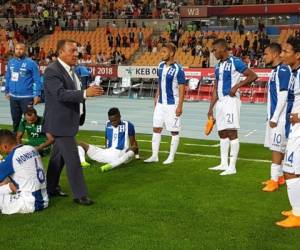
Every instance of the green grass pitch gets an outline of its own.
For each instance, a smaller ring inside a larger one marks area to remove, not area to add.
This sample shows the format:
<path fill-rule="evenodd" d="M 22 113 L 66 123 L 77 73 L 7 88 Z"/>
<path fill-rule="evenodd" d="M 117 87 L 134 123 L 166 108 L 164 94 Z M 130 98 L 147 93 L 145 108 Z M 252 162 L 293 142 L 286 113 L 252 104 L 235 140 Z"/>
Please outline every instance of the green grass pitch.
<path fill-rule="evenodd" d="M 95 205 L 88 207 L 80 206 L 72 202 L 71 198 L 53 198 L 48 209 L 34 214 L 5 216 L 1 214 L 1 232 L 0 241 L 1 249 L 143 249 L 256 249 L 270 250 L 279 249 L 300 249 L 300 229 L 285 230 L 277 227 L 274 223 L 284 217 L 280 215 L 281 210 L 290 209 L 285 187 L 281 187 L 278 192 L 266 193 L 261 191 L 261 181 L 269 178 L 269 163 L 246 160 L 239 160 L 237 165 L 238 173 L 233 176 L 219 176 L 217 172 L 209 171 L 208 167 L 218 164 L 220 159 L 181 154 L 177 155 L 175 163 L 169 166 L 162 165 L 162 161 L 167 158 L 167 153 L 160 153 L 160 164 L 144 164 L 142 160 L 150 155 L 151 143 L 146 141 L 139 142 L 141 160 L 135 160 L 125 166 L 109 172 L 101 173 L 98 164 L 93 162 L 91 168 L 83 170 L 91 198 L 95 201 Z M 216 144 L 216 141 L 204 141 L 182 138 L 178 151 L 193 154 L 219 155 L 219 148 L 184 144 Z M 240 158 L 270 160 L 270 152 L 261 145 L 251 144 L 241 144 Z M 104 139 L 91 136 L 104 136 L 101 132 L 81 131 L 78 136 L 78 141 L 83 140 L 93 144 L 104 144 Z M 64 171 L 61 180 L 62 189 L 71 194 Z M 137 135 L 138 139 L 151 140 L 151 135 Z M 169 143 L 162 143 L 161 151 L 168 151 Z M 163 142 L 170 142 L 170 137 L 163 137 Z M 44 159 L 45 167 L 49 159 Z"/>

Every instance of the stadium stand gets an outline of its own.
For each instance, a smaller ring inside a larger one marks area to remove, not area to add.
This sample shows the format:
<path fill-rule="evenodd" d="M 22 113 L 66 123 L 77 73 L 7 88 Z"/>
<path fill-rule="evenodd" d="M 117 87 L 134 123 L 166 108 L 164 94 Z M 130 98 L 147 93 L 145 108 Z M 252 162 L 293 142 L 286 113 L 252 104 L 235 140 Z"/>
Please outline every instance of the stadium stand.
<path fill-rule="evenodd" d="M 57 29 L 53 34 L 44 40 L 40 42 L 40 47 L 43 47 L 47 54 L 51 49 L 55 49 L 56 44 L 59 39 L 70 38 L 74 39 L 82 45 L 87 45 L 89 42 L 91 46 L 91 53 L 86 53 L 91 55 L 91 59 L 92 63 L 96 63 L 97 59 L 97 54 L 104 52 L 108 55 L 112 55 L 114 50 L 119 51 L 123 54 L 126 59 L 129 59 L 135 52 L 139 48 L 137 36 L 138 36 L 139 29 L 135 28 L 110 28 L 110 30 L 107 34 L 107 30 L 104 26 L 95 30 L 96 31 L 83 32 L 85 31 L 61 31 Z M 126 43 L 127 45 L 123 44 L 123 42 L 121 46 L 117 46 L 115 39 L 117 35 L 121 33 L 123 37 L 125 34 L 128 39 L 130 31 L 135 33 L 135 38 L 134 42 L 130 44 L 129 39 Z M 153 32 L 153 28 L 144 28 L 142 31 L 146 40 Z M 113 36 L 114 38 L 114 42 L 112 48 L 109 44 L 108 38 L 109 33 Z"/>
<path fill-rule="evenodd" d="M 132 78 L 126 82 L 121 81 L 122 76 L 117 75 L 119 67 L 108 68 L 113 64 L 135 66 L 156 67 L 161 59 L 160 49 L 163 44 L 170 41 L 177 45 L 178 49 L 174 58 L 187 69 L 195 68 L 202 74 L 204 69 L 214 66 L 216 61 L 210 52 L 212 42 L 218 38 L 225 38 L 230 45 L 233 55 L 240 57 L 252 68 L 264 68 L 265 66 L 262 60 L 263 49 L 272 41 L 284 42 L 291 35 L 300 35 L 299 29 L 291 26 L 279 26 L 266 27 L 272 21 L 249 16 L 244 18 L 231 16 L 231 17 L 222 16 L 210 27 L 209 22 L 215 19 L 213 18 L 207 21 L 177 19 L 180 6 L 189 5 L 208 5 L 213 8 L 219 5 L 266 4 L 265 2 L 257 0 L 220 0 L 176 1 L 168 0 L 128 1 L 124 0 L 110 1 L 106 0 L 82 1 L 34 1 L 5 1 L 1 8 L 8 19 L 0 30 L 0 59 L 8 59 L 13 49 L 13 45 L 18 41 L 25 41 L 28 45 L 28 55 L 42 65 L 46 65 L 56 59 L 55 47 L 58 40 L 64 38 L 70 38 L 79 42 L 79 63 L 91 65 L 96 76 L 99 72 L 114 72 L 111 76 L 107 74 L 101 75 L 103 84 L 107 87 L 105 93 L 110 94 L 118 93 L 118 96 L 150 97 L 154 95 L 156 86 L 156 78 Z M 197 88 L 186 87 L 186 100 L 209 100 L 212 91 L 213 77 L 207 75 L 214 74 L 211 68 L 210 73 L 198 79 Z M 241 99 L 245 102 L 265 102 L 266 98 L 265 80 L 261 79 L 254 84 L 241 89 Z M 32 24 L 19 26 L 13 17 L 29 16 L 33 18 Z M 160 18 L 164 19 L 176 17 L 171 21 L 164 20 L 163 25 L 156 26 L 155 20 L 151 23 L 146 20 L 136 20 L 144 17 Z M 52 34 L 44 37 L 37 43 L 36 33 Z M 126 22 L 115 20 L 100 20 L 104 18 L 123 18 Z M 269 37 L 270 29 L 278 31 L 277 35 Z M 141 26 L 143 37 L 138 39 Z M 288 22 L 288 15 L 281 18 Z M 275 4 L 284 1 L 274 0 Z M 273 0 L 266 3 L 272 4 Z"/>
<path fill-rule="evenodd" d="M 102 18 L 147 18 L 151 13 L 151 1 L 128 1 L 124 0 L 112 1 L 105 0 L 87 1 L 65 1 L 61 0 L 49 1 L 28 1 L 21 1 L 23 2 L 15 1 L 8 1 L 10 4 L 4 9 L 4 17 L 28 17 L 51 18 L 61 18 L 70 20 L 74 20 Z"/>

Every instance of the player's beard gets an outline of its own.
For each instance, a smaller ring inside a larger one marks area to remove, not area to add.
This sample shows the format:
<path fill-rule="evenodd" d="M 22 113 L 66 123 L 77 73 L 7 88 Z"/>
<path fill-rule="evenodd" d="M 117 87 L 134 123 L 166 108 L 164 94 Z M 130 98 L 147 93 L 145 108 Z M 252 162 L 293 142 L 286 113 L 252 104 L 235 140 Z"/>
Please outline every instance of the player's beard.
<path fill-rule="evenodd" d="M 170 57 L 167 57 L 163 59 L 166 63 L 169 63 L 170 61 Z"/>

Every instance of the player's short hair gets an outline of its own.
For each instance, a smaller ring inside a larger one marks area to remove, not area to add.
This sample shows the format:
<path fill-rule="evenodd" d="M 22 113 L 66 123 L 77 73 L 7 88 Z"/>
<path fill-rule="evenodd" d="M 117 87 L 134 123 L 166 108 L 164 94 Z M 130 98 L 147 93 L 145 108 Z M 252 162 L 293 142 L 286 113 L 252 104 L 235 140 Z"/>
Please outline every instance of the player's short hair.
<path fill-rule="evenodd" d="M 11 145 L 16 143 L 16 138 L 14 134 L 9 130 L 5 129 L 0 129 L 0 144 L 2 144 L 6 143 Z"/>
<path fill-rule="evenodd" d="M 16 46 L 19 45 L 24 46 L 26 49 L 26 44 L 22 42 L 18 42 L 17 41 Z"/>
<path fill-rule="evenodd" d="M 108 112 L 108 116 L 120 115 L 120 112 L 118 108 L 114 107 L 112 108 L 110 108 Z"/>
<path fill-rule="evenodd" d="M 78 44 L 77 43 L 75 40 L 71 39 L 62 39 L 57 42 L 56 51 L 58 53 L 63 49 L 66 43 L 74 43 Z"/>
<path fill-rule="evenodd" d="M 299 37 L 291 36 L 290 36 L 287 41 L 287 43 L 291 45 L 293 48 L 294 52 L 300 52 L 300 39 Z"/>
<path fill-rule="evenodd" d="M 227 49 L 228 49 L 228 44 L 225 39 L 221 38 L 220 39 L 216 39 L 212 44 L 214 47 L 216 45 L 221 46 Z"/>
<path fill-rule="evenodd" d="M 162 48 L 163 47 L 164 47 L 168 48 L 171 52 L 173 52 L 175 55 L 177 48 L 175 44 L 170 42 L 171 43 L 167 43 L 163 44 Z"/>
<path fill-rule="evenodd" d="M 36 109 L 35 109 L 32 107 L 28 107 L 24 113 L 25 115 L 32 116 L 33 114 L 37 115 L 37 113 Z"/>
<path fill-rule="evenodd" d="M 270 44 L 265 48 L 268 48 L 274 52 L 278 53 L 279 54 L 280 54 L 282 49 L 280 44 L 275 42 L 274 42 Z"/>

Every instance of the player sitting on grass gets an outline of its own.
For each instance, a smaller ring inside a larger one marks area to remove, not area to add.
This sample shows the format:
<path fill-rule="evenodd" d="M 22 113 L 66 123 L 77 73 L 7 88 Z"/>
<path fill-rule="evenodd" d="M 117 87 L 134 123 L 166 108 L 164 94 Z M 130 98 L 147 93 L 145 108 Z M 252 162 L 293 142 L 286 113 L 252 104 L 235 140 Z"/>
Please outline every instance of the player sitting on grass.
<path fill-rule="evenodd" d="M 7 155 L 4 161 L 0 162 L 0 182 L 5 185 L 0 186 L 0 209 L 3 214 L 26 213 L 30 213 L 41 210 L 48 206 L 48 197 L 46 187 L 46 179 L 40 155 L 34 147 L 27 145 L 18 145 L 14 135 L 11 131 L 0 129 L 0 152 Z M 9 179 L 14 185 L 6 181 Z"/>
<path fill-rule="evenodd" d="M 80 160 L 83 167 L 89 166 L 85 159 L 85 152 L 93 160 L 102 163 L 108 163 L 101 167 L 102 172 L 115 168 L 122 164 L 127 162 L 133 158 L 135 154 L 138 154 L 138 146 L 135 137 L 135 130 L 133 124 L 128 121 L 122 121 L 121 118 L 120 111 L 116 108 L 111 108 L 108 112 L 109 121 L 107 121 L 105 131 L 106 149 L 104 149 L 91 145 L 84 143 L 79 143 L 80 146 L 78 146 Z"/>
<path fill-rule="evenodd" d="M 40 154 L 42 157 L 47 155 L 50 153 L 52 142 L 53 144 L 53 138 L 49 133 L 45 134 L 42 130 L 43 122 L 43 118 L 37 115 L 37 111 L 33 108 L 29 107 L 24 114 L 24 118 L 21 121 L 18 128 L 17 137 L 17 142 L 18 144 L 22 144 L 22 138 L 25 132 L 27 133 L 28 141 L 26 144 L 30 145 L 36 148 L 36 149 Z"/>
<path fill-rule="evenodd" d="M 286 131 L 289 127 L 289 122 L 287 118 L 287 113 L 291 111 L 287 109 L 288 86 L 291 74 L 290 66 L 282 64 L 282 59 L 280 58 L 281 48 L 280 44 L 276 43 L 272 43 L 264 50 L 264 60 L 267 65 L 271 65 L 273 69 L 270 76 L 268 84 L 268 99 L 267 112 L 268 116 L 266 128 L 265 147 L 269 147 L 272 152 L 271 179 L 263 183 L 265 186 L 262 191 L 271 192 L 276 191 L 280 185 L 285 184 L 282 168 L 282 163 L 286 146 Z"/>

